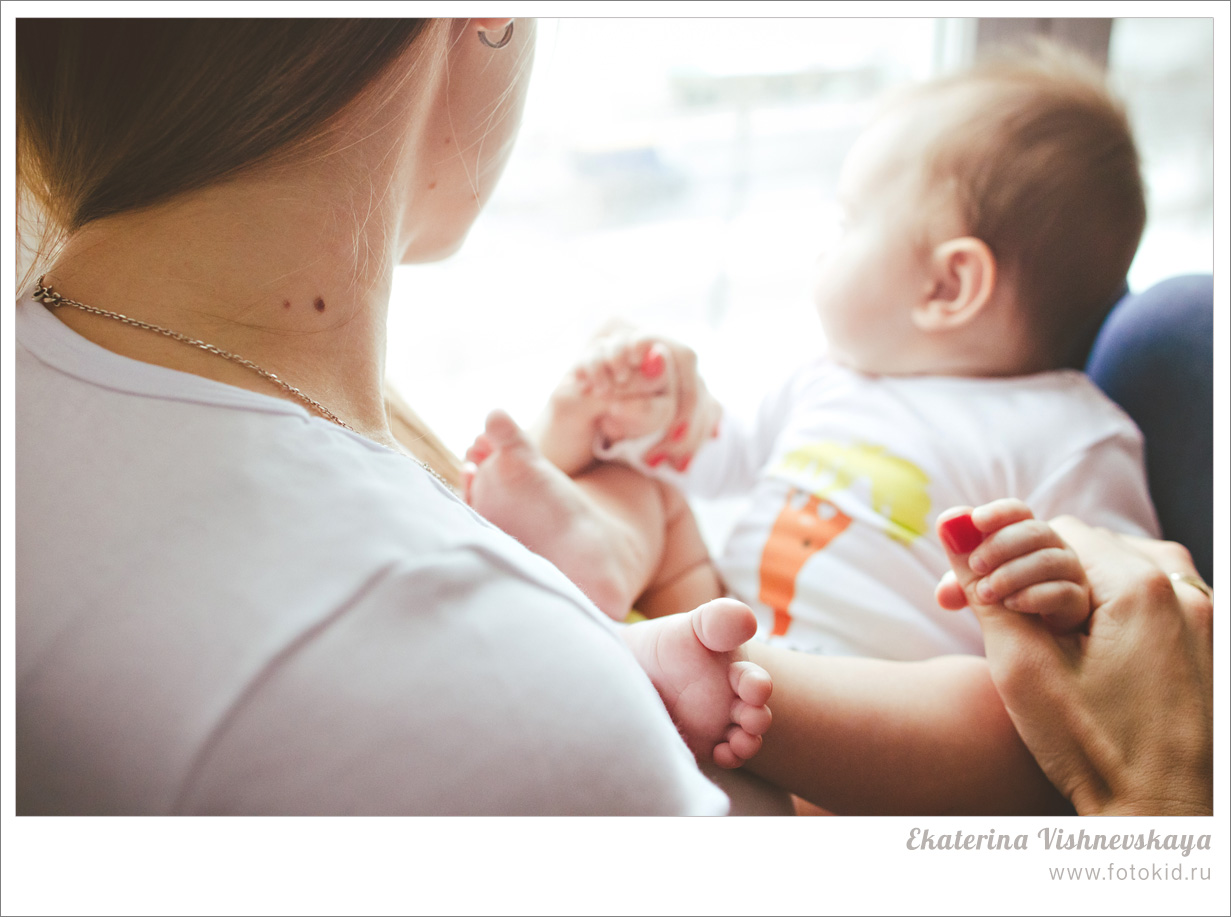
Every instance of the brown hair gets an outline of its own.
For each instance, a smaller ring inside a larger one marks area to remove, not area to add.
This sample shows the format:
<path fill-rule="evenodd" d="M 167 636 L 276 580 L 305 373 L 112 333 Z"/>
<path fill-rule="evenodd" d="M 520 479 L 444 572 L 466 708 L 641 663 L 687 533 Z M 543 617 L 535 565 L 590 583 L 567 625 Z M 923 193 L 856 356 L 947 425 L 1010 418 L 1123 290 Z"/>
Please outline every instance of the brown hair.
<path fill-rule="evenodd" d="M 329 121 L 367 88 L 423 33 L 430 20 L 299 20 L 161 19 L 17 20 L 17 170 L 20 213 L 40 226 L 35 244 L 18 234 L 23 245 L 45 259 L 56 242 L 93 220 L 154 205 L 244 171 L 300 152 L 318 138 Z"/>
<path fill-rule="evenodd" d="M 333 119 L 359 97 L 433 25 L 433 20 L 185 20 L 19 20 L 17 24 L 17 113 L 18 243 L 30 262 L 18 284 L 24 288 L 67 236 L 94 220 L 151 206 L 255 168 L 272 167 L 314 153 Z M 401 399 L 390 393 L 388 407 L 394 432 L 415 453 L 457 484 L 459 463 Z"/>
<path fill-rule="evenodd" d="M 954 197 L 966 232 L 987 243 L 1034 324 L 1041 362 L 1051 366 L 1081 366 L 1101 322 L 1121 293 L 1144 227 L 1146 208 L 1139 159 L 1125 111 L 1093 64 L 1058 46 L 1038 43 L 1025 50 L 1002 51 L 966 71 L 921 87 L 911 97 L 944 100 L 959 96 L 927 161 L 923 187 Z"/>

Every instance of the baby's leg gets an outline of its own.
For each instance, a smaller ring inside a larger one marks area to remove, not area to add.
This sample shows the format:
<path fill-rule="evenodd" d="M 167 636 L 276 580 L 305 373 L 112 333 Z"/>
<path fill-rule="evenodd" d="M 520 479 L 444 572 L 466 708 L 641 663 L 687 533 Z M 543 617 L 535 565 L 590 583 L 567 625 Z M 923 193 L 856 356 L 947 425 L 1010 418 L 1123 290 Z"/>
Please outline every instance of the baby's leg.
<path fill-rule="evenodd" d="M 659 566 L 636 601 L 637 610 L 650 619 L 686 611 L 726 594 L 687 500 L 671 486 L 646 477 L 623 467 L 622 473 L 635 475 L 642 483 L 657 492 L 663 509 L 664 526 Z M 599 482 L 581 482 L 585 486 L 596 486 Z"/>
<path fill-rule="evenodd" d="M 718 597 L 718 583 L 685 501 L 668 488 L 621 466 L 603 466 L 574 482 L 542 457 L 507 415 L 495 411 L 467 458 L 475 464 L 463 477 L 468 500 L 481 514 L 553 562 L 610 616 L 621 620 L 647 583 L 652 586 L 643 606 L 663 614 L 692 606 L 673 607 L 675 602 L 694 601 L 692 612 L 628 626 L 623 638 L 652 681 L 689 746 L 700 760 L 735 768 L 757 752 L 771 718 L 766 704 L 772 684 L 763 669 L 748 661 L 743 645 L 756 633 L 756 618 L 746 605 Z"/>
<path fill-rule="evenodd" d="M 686 501 L 673 489 L 622 466 L 604 463 L 572 480 L 544 458 L 512 420 L 502 412 L 492 412 L 484 432 L 467 453 L 468 466 L 463 481 L 466 500 L 487 519 L 554 563 L 607 614 L 622 621 L 635 602 L 647 617 L 687 610 L 721 595 L 720 585 Z"/>

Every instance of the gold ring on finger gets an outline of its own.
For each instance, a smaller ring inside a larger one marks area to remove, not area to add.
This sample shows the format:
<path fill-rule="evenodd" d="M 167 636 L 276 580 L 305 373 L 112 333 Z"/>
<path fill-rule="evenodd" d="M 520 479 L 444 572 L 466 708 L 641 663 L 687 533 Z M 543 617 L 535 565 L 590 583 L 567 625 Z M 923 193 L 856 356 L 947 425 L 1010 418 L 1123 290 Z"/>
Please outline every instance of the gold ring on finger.
<path fill-rule="evenodd" d="M 1195 588 L 1201 592 L 1212 601 L 1213 597 L 1212 588 L 1199 577 L 1191 574 L 1172 572 L 1167 575 L 1174 584 L 1181 583 L 1186 584 Z"/>

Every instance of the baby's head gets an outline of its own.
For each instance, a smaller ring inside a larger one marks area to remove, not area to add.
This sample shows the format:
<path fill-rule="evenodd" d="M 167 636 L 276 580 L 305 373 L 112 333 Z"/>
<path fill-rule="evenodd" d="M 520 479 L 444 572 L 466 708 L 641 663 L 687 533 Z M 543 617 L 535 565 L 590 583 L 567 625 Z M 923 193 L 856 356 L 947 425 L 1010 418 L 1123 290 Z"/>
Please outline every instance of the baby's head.
<path fill-rule="evenodd" d="M 1004 57 L 912 89 L 891 101 L 851 150 L 843 169 L 839 195 L 845 214 L 844 237 L 822 261 L 816 290 L 818 308 L 835 357 L 859 370 L 887 374 L 1013 375 L 1079 364 L 1098 327 L 1121 291 L 1144 225 L 1146 207 L 1137 154 L 1125 113 L 1092 66 L 1057 49 L 1040 47 L 1026 56 Z"/>

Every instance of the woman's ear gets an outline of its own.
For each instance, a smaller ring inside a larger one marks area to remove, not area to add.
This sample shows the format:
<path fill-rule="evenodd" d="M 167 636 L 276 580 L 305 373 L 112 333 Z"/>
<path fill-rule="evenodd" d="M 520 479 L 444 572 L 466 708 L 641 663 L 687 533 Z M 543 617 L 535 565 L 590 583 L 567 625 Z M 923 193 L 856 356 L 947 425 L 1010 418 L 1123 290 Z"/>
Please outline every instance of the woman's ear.
<path fill-rule="evenodd" d="M 492 33 L 497 37 L 503 33 L 514 20 L 511 18 L 479 18 L 470 20 L 471 27 L 477 31 Z"/>
<path fill-rule="evenodd" d="M 996 287 L 997 269 L 995 257 L 985 242 L 973 237 L 960 237 L 943 243 L 934 248 L 929 266 L 929 285 L 922 300 L 911 310 L 915 326 L 924 331 L 950 330 L 965 325 L 978 315 L 991 299 Z"/>

